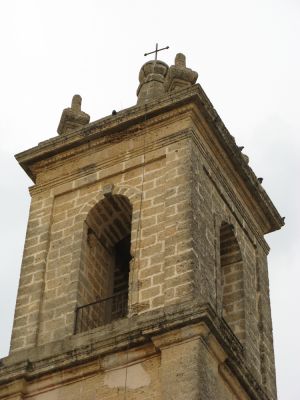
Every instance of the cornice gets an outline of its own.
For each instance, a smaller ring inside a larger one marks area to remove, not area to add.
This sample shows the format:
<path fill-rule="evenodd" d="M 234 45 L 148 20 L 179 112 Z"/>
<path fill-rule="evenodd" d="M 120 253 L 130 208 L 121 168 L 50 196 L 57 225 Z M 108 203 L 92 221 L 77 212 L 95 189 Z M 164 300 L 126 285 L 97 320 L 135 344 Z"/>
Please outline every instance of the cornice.
<path fill-rule="evenodd" d="M 244 358 L 243 348 L 223 319 L 219 319 L 211 307 L 207 304 L 201 305 L 194 301 L 174 305 L 158 310 L 118 321 L 82 334 L 77 335 L 52 343 L 27 350 L 16 352 L 0 361 L 0 399 L 2 387 L 7 392 L 9 386 L 19 382 L 32 382 L 36 379 L 45 377 L 51 374 L 82 366 L 83 370 L 78 369 L 79 375 L 74 374 L 74 378 L 102 371 L 119 366 L 110 362 L 106 357 L 117 352 L 128 351 L 127 357 L 118 357 L 120 365 L 139 361 L 159 354 L 159 348 L 154 349 L 152 343 L 156 344 L 159 337 L 183 328 L 190 329 L 190 333 L 197 330 L 211 352 L 215 354 L 216 344 L 222 351 L 222 356 L 219 360 L 221 369 L 228 370 L 237 377 L 239 382 L 251 399 L 258 400 L 268 400 L 267 396 L 255 379 L 248 368 Z M 59 373 L 58 381 L 69 375 Z M 133 355 L 130 355 L 130 349 L 134 349 Z M 146 351 L 136 351 L 144 347 Z M 203 325 L 200 330 L 195 327 Z"/>
<path fill-rule="evenodd" d="M 91 123 L 71 133 L 41 142 L 38 146 L 16 155 L 17 160 L 31 178 L 35 181 L 34 164 L 55 157 L 67 157 L 96 146 L 105 146 L 123 137 L 142 130 L 148 127 L 167 122 L 171 116 L 180 115 L 191 110 L 190 106 L 196 105 L 199 112 L 204 118 L 230 160 L 236 172 L 242 180 L 257 208 L 261 210 L 268 222 L 263 229 L 264 234 L 281 228 L 284 224 L 283 220 L 252 170 L 245 161 L 233 137 L 228 131 L 200 85 L 198 84 L 191 87 L 169 93 L 164 96 L 144 105 L 135 106 L 121 111 L 116 115 L 112 115 Z"/>
<path fill-rule="evenodd" d="M 87 144 L 89 146 L 93 146 L 92 141 L 99 139 L 101 143 L 110 143 L 114 140 L 119 140 L 112 135 L 108 136 L 108 134 L 118 133 L 120 135 L 127 133 L 133 133 L 142 129 L 147 125 L 148 127 L 152 125 L 167 119 L 168 116 L 160 115 L 162 111 L 165 112 L 185 103 L 189 103 L 192 98 L 197 97 L 198 89 L 198 84 L 193 87 L 179 92 L 170 94 L 145 105 L 136 106 L 122 110 L 118 114 L 105 117 L 63 136 L 57 136 L 39 143 L 37 146 L 20 153 L 15 156 L 17 160 L 24 169 L 27 174 L 35 181 L 35 176 L 33 175 L 30 167 L 38 161 L 47 159 L 53 156 L 72 149 L 71 154 L 75 148 L 83 144 Z M 178 109 L 176 115 L 180 114 Z"/>
<path fill-rule="evenodd" d="M 71 190 L 76 189 L 110 178 L 114 176 L 128 172 L 133 169 L 143 166 L 161 159 L 165 157 L 165 152 L 158 152 L 165 146 L 190 137 L 190 129 L 185 129 L 152 142 L 145 147 L 144 144 L 137 146 L 132 150 L 130 151 L 130 155 L 126 154 L 126 151 L 108 159 L 109 160 L 101 160 L 83 168 L 75 169 L 66 176 L 60 177 L 56 177 L 44 183 L 38 183 L 30 188 L 30 193 L 33 195 L 46 191 L 50 191 L 55 194 L 57 193 L 56 188 L 62 185 L 70 184 Z M 135 164 L 131 163 L 130 167 L 124 167 L 125 162 L 143 155 L 144 161 L 141 160 Z M 45 162 L 47 166 L 47 171 L 57 167 L 61 162 L 63 165 L 63 161 L 57 159 L 55 165 Z M 140 131 L 135 135 L 142 136 L 144 131 Z M 80 155 L 76 154 L 73 162 L 76 164 L 76 158 Z M 114 167 L 113 171 L 110 169 Z"/>
<path fill-rule="evenodd" d="M 191 110 L 191 106 L 187 104 L 187 106 L 158 115 L 148 120 L 143 121 L 143 123 L 137 124 L 124 130 L 115 132 L 112 134 L 107 134 L 103 133 L 100 137 L 95 138 L 79 146 L 71 148 L 69 150 L 60 152 L 50 157 L 41 160 L 34 163 L 34 169 L 41 170 L 47 166 L 47 171 L 53 168 L 55 169 L 67 161 L 74 161 L 83 154 L 87 156 L 96 152 L 99 150 L 104 150 L 110 146 L 117 143 L 124 142 L 129 139 L 133 139 L 150 134 L 151 135 L 158 126 L 163 127 L 171 122 L 173 118 L 179 120 L 181 114 L 184 115 Z M 134 148 L 130 150 L 130 155 L 126 155 L 126 159 L 131 158 L 142 149 L 145 152 L 149 152 L 149 146 L 156 149 L 160 147 L 165 143 L 168 143 L 168 139 L 164 138 L 155 138 L 155 142 L 150 138 L 144 143 L 141 145 L 136 144 Z M 178 131 L 173 134 L 167 136 L 181 135 L 181 131 Z M 105 163 L 111 164 L 112 157 Z"/>

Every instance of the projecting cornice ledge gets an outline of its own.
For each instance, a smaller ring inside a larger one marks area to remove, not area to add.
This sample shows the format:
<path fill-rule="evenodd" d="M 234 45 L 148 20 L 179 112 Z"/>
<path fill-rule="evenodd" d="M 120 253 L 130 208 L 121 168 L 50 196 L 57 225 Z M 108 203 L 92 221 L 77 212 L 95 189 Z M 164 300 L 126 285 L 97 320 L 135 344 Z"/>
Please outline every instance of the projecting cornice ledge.
<path fill-rule="evenodd" d="M 190 87 L 169 93 L 146 104 L 139 105 L 125 109 L 113 115 L 108 116 L 88 124 L 69 133 L 49 139 L 40 143 L 35 147 L 16 155 L 17 160 L 34 182 L 36 177 L 32 167 L 37 162 L 77 147 L 98 138 L 105 138 L 105 143 L 107 143 L 118 135 L 122 135 L 122 132 L 127 129 L 133 129 L 142 130 L 144 126 L 157 116 L 187 104 L 195 104 L 200 113 L 205 119 L 219 142 L 231 161 L 236 171 L 242 179 L 254 202 L 255 206 L 259 208 L 266 217 L 266 221 L 262 230 L 264 234 L 280 229 L 284 225 L 284 221 L 278 212 L 251 168 L 245 160 L 233 137 L 226 128 L 224 124 L 200 85 L 197 84 Z"/>
<path fill-rule="evenodd" d="M 12 394 L 17 389 L 27 393 L 26 385 L 36 379 L 60 372 L 54 380 L 58 379 L 57 384 L 63 384 L 58 380 L 73 378 L 86 376 L 117 367 L 124 366 L 129 362 L 138 362 L 138 358 L 143 358 L 160 353 L 162 347 L 173 343 L 191 339 L 196 336 L 205 343 L 218 362 L 220 372 L 225 379 L 234 379 L 253 400 L 268 400 L 269 398 L 254 378 L 249 369 L 245 366 L 243 348 L 224 321 L 218 318 L 212 309 L 207 303 L 201 305 L 196 302 L 187 302 L 170 306 L 163 309 L 120 320 L 85 333 L 75 335 L 66 339 L 23 351 L 19 351 L 5 358 L 0 361 L 0 399 Z M 72 374 L 60 373 L 72 368 Z M 110 354 L 118 353 L 118 357 L 110 357 Z M 38 385 L 43 385 L 43 381 Z"/>

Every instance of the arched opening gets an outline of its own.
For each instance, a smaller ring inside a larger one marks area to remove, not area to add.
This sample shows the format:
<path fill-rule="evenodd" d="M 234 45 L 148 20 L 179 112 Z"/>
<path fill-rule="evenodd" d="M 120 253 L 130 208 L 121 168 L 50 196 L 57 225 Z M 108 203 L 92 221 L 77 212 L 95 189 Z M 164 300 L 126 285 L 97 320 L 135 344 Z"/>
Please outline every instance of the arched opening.
<path fill-rule="evenodd" d="M 76 313 L 75 333 L 81 332 L 92 329 L 127 315 L 128 307 L 128 296 L 129 268 L 131 257 L 130 249 L 131 241 L 131 231 L 132 209 L 131 204 L 125 196 L 119 195 L 108 195 L 91 209 L 85 220 L 83 240 L 81 251 L 81 262 L 78 292 L 78 305 Z"/>
<path fill-rule="evenodd" d="M 222 315 L 232 330 L 242 343 L 245 338 L 245 305 L 244 286 L 243 265 L 241 253 L 239 245 L 235 237 L 233 226 L 223 222 L 220 229 L 220 258 L 221 270 L 222 292 Z"/>

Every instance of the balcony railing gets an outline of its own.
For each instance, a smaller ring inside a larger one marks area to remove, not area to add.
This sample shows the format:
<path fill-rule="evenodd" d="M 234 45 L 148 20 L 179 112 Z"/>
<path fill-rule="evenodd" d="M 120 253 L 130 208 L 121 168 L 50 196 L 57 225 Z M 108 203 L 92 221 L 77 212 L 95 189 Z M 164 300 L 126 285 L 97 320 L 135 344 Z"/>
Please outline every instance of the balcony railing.
<path fill-rule="evenodd" d="M 87 331 L 98 327 L 105 324 L 109 323 L 114 320 L 125 317 L 128 311 L 128 291 L 124 292 L 120 292 L 115 295 L 108 298 L 98 300 L 89 304 L 77 307 L 76 311 L 75 328 L 75 334 Z"/>

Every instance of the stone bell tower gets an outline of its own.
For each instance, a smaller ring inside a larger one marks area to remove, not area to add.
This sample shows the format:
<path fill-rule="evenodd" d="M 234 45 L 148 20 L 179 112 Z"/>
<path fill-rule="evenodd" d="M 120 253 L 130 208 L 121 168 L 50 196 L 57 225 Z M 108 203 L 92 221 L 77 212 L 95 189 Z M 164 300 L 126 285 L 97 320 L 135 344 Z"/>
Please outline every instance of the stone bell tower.
<path fill-rule="evenodd" d="M 59 135 L 17 155 L 17 160 L 35 184 L 30 189 L 31 203 L 9 356 L 0 361 L 0 399 L 54 399 L 217 400 L 247 399 L 268 400 L 277 399 L 268 282 L 267 256 L 269 249 L 263 235 L 283 227 L 283 221 L 242 153 L 197 81 L 198 74 L 187 67 L 184 54 L 177 54 L 174 65 L 170 66 L 159 60 L 146 62 L 140 70 L 137 105 L 91 123 L 88 115 L 81 110 L 81 96 L 74 95 L 71 107 L 64 110 L 58 128 Z"/>

